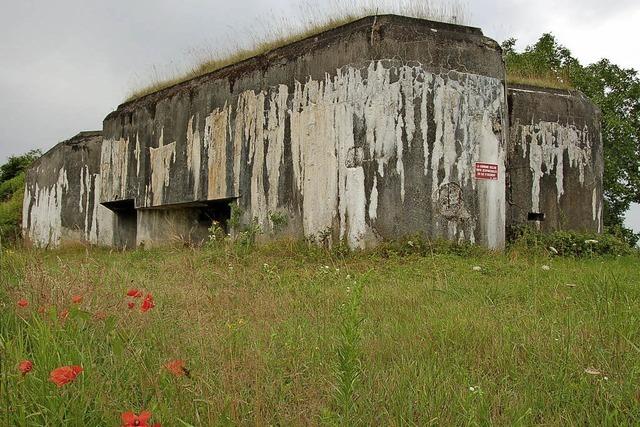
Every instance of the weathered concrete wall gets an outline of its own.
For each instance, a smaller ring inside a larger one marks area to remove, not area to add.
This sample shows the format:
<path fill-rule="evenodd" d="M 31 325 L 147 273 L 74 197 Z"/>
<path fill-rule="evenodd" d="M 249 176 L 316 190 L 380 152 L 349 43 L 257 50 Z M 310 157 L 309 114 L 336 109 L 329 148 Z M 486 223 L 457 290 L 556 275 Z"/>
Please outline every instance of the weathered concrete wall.
<path fill-rule="evenodd" d="M 100 161 L 102 137 L 101 132 L 82 132 L 71 139 L 60 143 L 45 154 L 27 170 L 23 211 L 23 230 L 26 240 L 37 246 L 56 246 L 67 241 L 84 241 L 96 244 L 112 245 L 112 212 L 99 204 L 100 186 Z"/>
<path fill-rule="evenodd" d="M 504 245 L 506 135 L 504 69 L 499 46 L 476 29 L 394 16 L 369 17 L 121 106 L 104 120 L 101 202 L 130 201 L 139 209 L 237 198 L 247 222 L 255 218 L 264 230 L 270 230 L 269 213 L 279 212 L 289 216 L 289 230 L 298 236 L 346 240 L 352 247 L 363 247 L 407 234 L 420 233 L 426 237 L 475 242 L 495 249 Z M 157 219 L 157 215 L 138 215 L 138 242 L 162 238 L 162 227 L 147 225 L 145 217 Z M 496 179 L 476 179 L 474 168 L 477 161 L 497 166 Z"/>
<path fill-rule="evenodd" d="M 208 229 L 211 225 L 211 221 L 206 221 L 207 217 L 201 217 L 202 212 L 197 209 L 190 208 L 188 209 L 144 209 L 138 210 L 137 219 L 137 246 L 148 248 L 160 245 L 165 242 L 185 243 L 199 245 L 206 241 L 208 237 Z"/>
<path fill-rule="evenodd" d="M 507 227 L 533 223 L 543 231 L 564 230 L 576 230 L 600 232 L 602 228 L 603 186 L 603 152 L 600 127 L 600 114 L 596 106 L 580 92 L 545 89 L 517 85 L 508 90 L 510 128 L 509 133 L 507 207 Z M 537 222 L 535 214 L 544 214 L 544 220 Z"/>

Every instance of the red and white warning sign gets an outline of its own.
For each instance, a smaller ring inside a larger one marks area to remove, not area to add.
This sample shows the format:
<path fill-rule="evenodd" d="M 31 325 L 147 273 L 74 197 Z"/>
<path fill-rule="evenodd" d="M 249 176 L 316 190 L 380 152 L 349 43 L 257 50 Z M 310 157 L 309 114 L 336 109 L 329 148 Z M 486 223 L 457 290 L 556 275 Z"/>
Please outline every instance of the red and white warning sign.
<path fill-rule="evenodd" d="M 494 180 L 498 180 L 498 165 L 489 163 L 475 162 L 475 179 Z"/>

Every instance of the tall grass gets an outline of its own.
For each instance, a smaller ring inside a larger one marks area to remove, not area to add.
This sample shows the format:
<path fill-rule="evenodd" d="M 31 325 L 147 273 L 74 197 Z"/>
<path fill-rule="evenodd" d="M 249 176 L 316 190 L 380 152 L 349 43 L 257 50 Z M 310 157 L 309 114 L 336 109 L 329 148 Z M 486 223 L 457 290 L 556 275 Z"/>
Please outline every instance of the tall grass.
<path fill-rule="evenodd" d="M 337 27 L 367 16 L 386 14 L 393 14 L 465 25 L 468 21 L 467 10 L 459 1 L 445 2 L 438 2 L 431 0 L 385 0 L 381 1 L 367 0 L 331 0 L 320 2 L 303 2 L 297 11 L 291 10 L 260 17 L 252 27 L 243 29 L 244 43 L 230 39 L 225 42 L 216 44 L 216 48 L 207 48 L 191 51 L 191 60 L 184 65 L 163 70 L 157 67 L 153 68 L 150 80 L 140 88 L 133 90 L 125 101 L 131 101 L 146 95 L 214 71 L 224 67 Z"/>
<path fill-rule="evenodd" d="M 179 249 L 121 252 L 80 247 L 47 252 L 36 250 L 4 250 L 0 259 L 0 425 L 117 425 L 121 412 L 151 410 L 154 421 L 167 425 L 515 425 L 637 425 L 640 421 L 638 385 L 640 378 L 640 269 L 637 255 L 617 257 L 557 258 L 517 247 L 502 255 L 476 249 L 413 251 L 415 244 L 371 252 L 335 253 L 298 243 L 278 242 L 243 254 L 223 246 L 205 250 Z M 73 382 L 59 389 L 46 378 L 53 367 L 81 364 L 85 371 Z M 152 293 L 157 306 L 146 313 L 127 307 L 129 287 Z M 191 376 L 174 377 L 163 365 L 174 359 L 183 359 Z M 34 361 L 33 371 L 22 377 L 16 366 L 23 358 Z M 27 298 L 31 306 L 19 309 L 16 300 Z M 72 294 L 84 296 L 80 304 L 71 303 Z M 72 308 L 66 320 L 59 317 L 63 309 Z"/>

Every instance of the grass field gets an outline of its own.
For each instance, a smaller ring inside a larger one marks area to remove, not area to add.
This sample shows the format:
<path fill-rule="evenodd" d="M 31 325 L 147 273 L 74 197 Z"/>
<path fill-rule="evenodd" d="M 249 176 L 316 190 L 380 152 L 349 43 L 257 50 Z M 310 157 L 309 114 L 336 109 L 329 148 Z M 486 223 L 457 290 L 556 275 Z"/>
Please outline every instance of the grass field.
<path fill-rule="evenodd" d="M 4 250 L 0 263 L 0 424 L 10 426 L 117 426 L 122 412 L 150 410 L 153 422 L 164 426 L 213 425 L 634 425 L 640 424 L 640 259 L 635 255 L 621 257 L 553 258 L 538 252 L 513 249 L 501 255 L 474 249 L 412 253 L 411 248 L 347 254 L 283 242 L 246 252 L 230 247 L 196 250 L 187 248 L 124 252 L 78 247 L 46 252 L 26 249 Z M 76 364 L 84 369 L 74 381 L 59 387 L 48 380 L 51 369 Z M 125 295 L 132 288 L 152 294 L 156 306 L 142 313 L 140 299 Z M 176 376 L 164 365 L 180 359 L 188 371 Z M 32 360 L 34 369 L 23 375 L 17 368 L 22 360 Z M 16 305 L 21 298 L 29 301 L 27 308 Z M 80 303 L 72 303 L 73 296 L 83 297 Z"/>

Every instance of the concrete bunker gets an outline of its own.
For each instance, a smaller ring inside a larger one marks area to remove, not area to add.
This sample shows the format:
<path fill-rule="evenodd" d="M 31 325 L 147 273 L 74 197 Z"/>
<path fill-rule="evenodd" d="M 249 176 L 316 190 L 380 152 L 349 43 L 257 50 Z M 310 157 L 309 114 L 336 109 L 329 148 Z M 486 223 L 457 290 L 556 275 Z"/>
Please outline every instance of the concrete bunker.
<path fill-rule="evenodd" d="M 196 238 L 204 232 L 190 212 L 199 202 L 208 204 L 236 199 L 245 223 L 255 221 L 265 231 L 272 229 L 269 217 L 274 211 L 289 218 L 284 232 L 292 236 L 347 242 L 351 247 L 364 247 L 407 234 L 472 242 L 499 249 L 504 243 L 504 181 L 506 140 L 504 68 L 498 44 L 482 35 L 479 29 L 395 16 L 381 16 L 362 19 L 120 106 L 105 119 L 102 153 L 102 202 L 106 204 L 119 200 L 133 200 L 138 211 L 137 244 L 161 243 L 174 233 Z M 476 162 L 494 165 L 498 173 L 490 179 L 480 179 L 473 173 Z M 457 187 L 456 209 L 445 207 L 439 198 L 451 184 Z"/>
<path fill-rule="evenodd" d="M 510 88 L 507 105 L 504 65 L 499 44 L 483 36 L 480 29 L 389 15 L 365 18 L 123 104 L 105 118 L 101 138 L 93 133 L 88 156 L 64 164 L 64 144 L 55 147 L 34 166 L 25 194 L 25 233 L 36 242 L 58 245 L 71 217 L 81 221 L 82 206 L 75 202 L 75 209 L 60 209 L 57 194 L 90 194 L 93 209 L 99 204 L 99 232 L 94 237 L 93 224 L 85 234 L 75 236 L 93 243 L 122 247 L 150 247 L 178 240 L 198 244 L 206 239 L 213 220 L 227 231 L 233 203 L 244 224 L 254 223 L 267 232 L 275 230 L 274 214 L 287 219 L 279 234 L 333 243 L 342 241 L 357 249 L 407 235 L 474 243 L 496 249 L 504 247 L 506 228 L 534 221 L 543 231 L 566 228 L 600 231 L 602 222 L 602 152 L 597 108 L 579 93 L 524 87 Z M 67 175 L 82 176 L 85 165 L 92 182 L 88 188 L 59 176 L 62 163 Z M 50 204 L 52 190 L 55 209 L 35 207 Z"/>
<path fill-rule="evenodd" d="M 544 231 L 568 230 L 602 232 L 603 184 L 604 165 L 600 126 L 600 113 L 596 106 L 580 92 L 518 85 L 509 88 L 508 93 L 510 129 L 509 134 L 507 196 L 507 227 L 511 230 L 515 227 L 530 224 Z"/>

